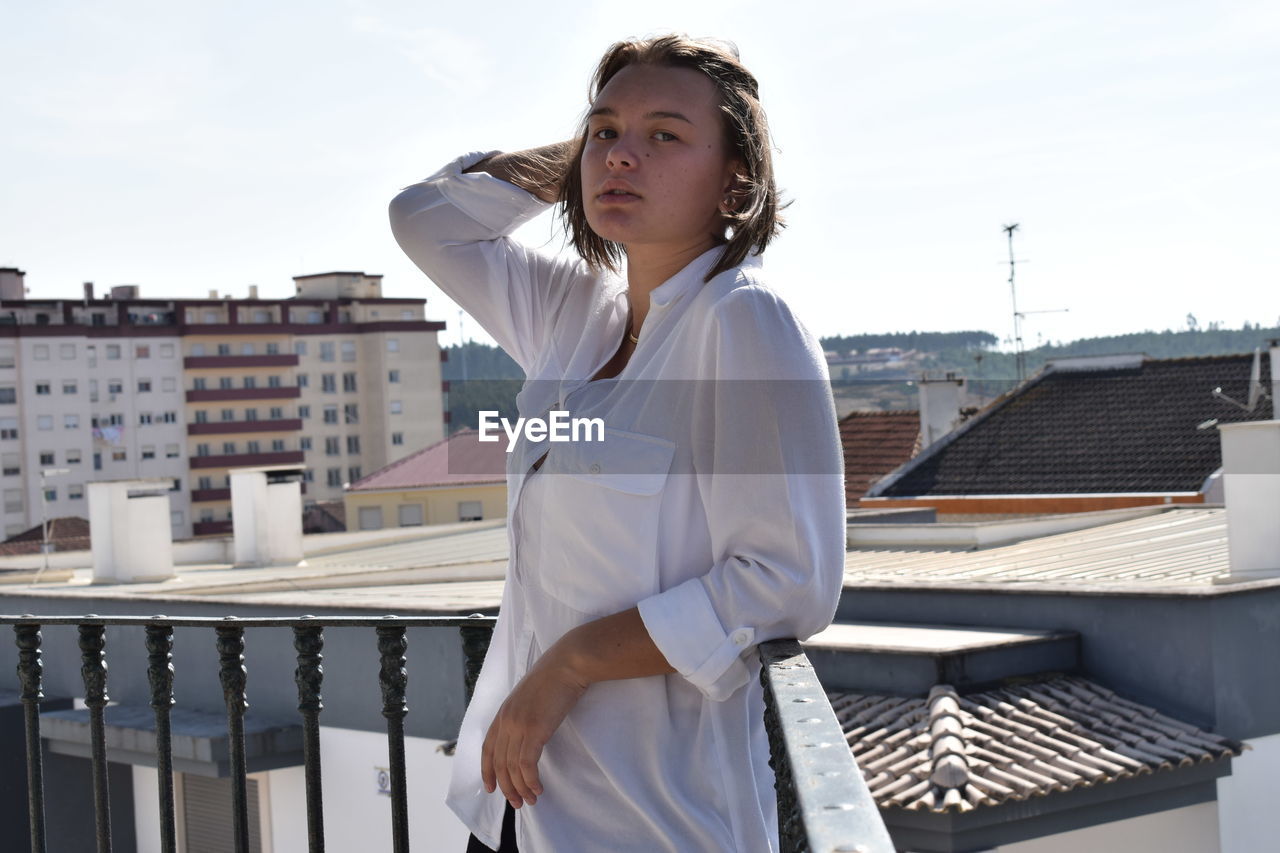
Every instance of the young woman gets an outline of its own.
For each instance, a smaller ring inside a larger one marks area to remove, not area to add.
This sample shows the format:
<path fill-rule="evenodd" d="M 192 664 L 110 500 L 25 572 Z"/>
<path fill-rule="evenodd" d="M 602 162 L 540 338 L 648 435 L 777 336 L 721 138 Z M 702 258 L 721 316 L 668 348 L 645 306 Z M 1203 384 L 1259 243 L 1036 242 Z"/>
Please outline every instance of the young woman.
<path fill-rule="evenodd" d="M 579 138 L 527 152 L 468 154 L 399 194 L 391 204 L 392 229 L 403 250 L 522 366 L 528 378 L 516 402 L 521 416 L 547 418 L 553 410 L 604 421 L 603 441 L 515 441 L 508 464 L 510 566 L 495 634 L 459 737 L 449 804 L 473 832 L 472 849 L 542 851 L 770 851 L 777 847 L 776 803 L 764 726 L 757 643 L 782 636 L 808 637 L 831 623 L 841 586 L 845 537 L 842 461 L 822 348 L 766 280 L 759 256 L 780 227 L 768 131 L 755 79 L 723 43 L 672 36 L 614 44 L 597 67 L 587 117 Z M 509 239 L 512 230 L 558 201 L 579 260 L 541 254 Z"/>

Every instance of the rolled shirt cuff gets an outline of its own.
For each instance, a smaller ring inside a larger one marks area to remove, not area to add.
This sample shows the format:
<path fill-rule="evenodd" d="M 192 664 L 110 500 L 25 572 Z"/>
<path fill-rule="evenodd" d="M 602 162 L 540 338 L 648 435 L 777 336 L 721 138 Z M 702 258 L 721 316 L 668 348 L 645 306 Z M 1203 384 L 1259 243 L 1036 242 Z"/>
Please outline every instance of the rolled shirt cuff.
<path fill-rule="evenodd" d="M 754 646 L 755 630 L 747 626 L 737 626 L 727 631 L 721 623 L 699 578 L 692 578 L 684 583 L 638 602 L 638 611 L 651 638 L 672 667 L 711 700 L 720 701 L 727 699 L 749 681 L 750 673 L 741 657 Z"/>
<path fill-rule="evenodd" d="M 440 192 L 449 202 L 496 235 L 508 235 L 552 205 L 525 190 L 486 172 L 465 173 L 461 171 L 500 151 L 468 153 L 450 162 L 426 180 L 437 181 Z"/>

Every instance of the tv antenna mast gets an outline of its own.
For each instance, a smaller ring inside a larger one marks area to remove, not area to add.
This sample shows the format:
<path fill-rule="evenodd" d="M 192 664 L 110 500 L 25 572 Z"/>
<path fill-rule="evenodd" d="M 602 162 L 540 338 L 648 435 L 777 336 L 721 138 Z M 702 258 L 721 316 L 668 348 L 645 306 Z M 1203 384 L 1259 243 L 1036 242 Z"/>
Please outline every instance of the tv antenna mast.
<path fill-rule="evenodd" d="M 1015 257 L 1013 247 L 1013 234 L 1020 228 L 1018 223 L 1003 225 L 1002 230 L 1007 234 L 1009 249 L 1009 282 L 1011 290 L 1013 320 L 1014 324 L 1015 360 L 1019 384 L 1026 380 L 1026 356 L 1022 334 L 1022 321 L 1028 314 L 1049 313 L 1065 313 L 1070 309 L 1049 309 L 1033 311 L 1018 311 L 1015 275 L 1017 263 L 1026 261 L 1018 261 Z"/>

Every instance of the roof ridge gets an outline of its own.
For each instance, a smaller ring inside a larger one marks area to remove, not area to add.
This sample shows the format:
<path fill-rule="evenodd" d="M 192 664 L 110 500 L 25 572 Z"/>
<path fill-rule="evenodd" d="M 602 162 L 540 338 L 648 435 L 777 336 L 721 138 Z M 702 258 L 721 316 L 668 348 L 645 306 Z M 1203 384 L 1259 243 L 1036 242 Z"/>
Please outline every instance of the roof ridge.
<path fill-rule="evenodd" d="M 447 443 L 467 432 L 477 432 L 467 427 L 462 427 L 456 432 L 446 436 L 438 441 L 411 453 L 376 470 L 354 482 L 349 484 L 349 489 L 354 489 L 359 485 L 373 478 L 394 470 L 430 451 Z"/>

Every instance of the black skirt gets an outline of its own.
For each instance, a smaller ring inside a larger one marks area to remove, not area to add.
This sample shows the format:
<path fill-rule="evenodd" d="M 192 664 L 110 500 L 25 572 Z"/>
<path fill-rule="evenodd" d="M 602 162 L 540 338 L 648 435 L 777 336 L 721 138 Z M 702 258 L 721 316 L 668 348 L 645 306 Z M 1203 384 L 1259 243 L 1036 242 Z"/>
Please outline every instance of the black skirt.
<path fill-rule="evenodd" d="M 477 839 L 474 835 L 470 835 L 466 853 L 518 853 L 514 829 L 514 810 L 508 802 L 505 809 L 500 839 L 500 846 L 497 851 L 493 851 Z"/>

